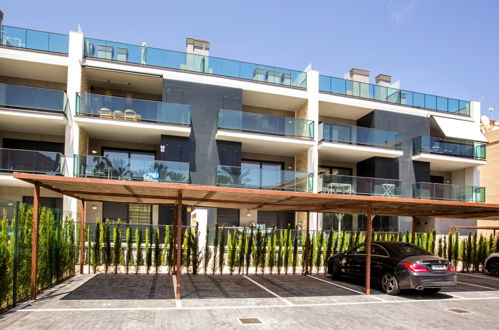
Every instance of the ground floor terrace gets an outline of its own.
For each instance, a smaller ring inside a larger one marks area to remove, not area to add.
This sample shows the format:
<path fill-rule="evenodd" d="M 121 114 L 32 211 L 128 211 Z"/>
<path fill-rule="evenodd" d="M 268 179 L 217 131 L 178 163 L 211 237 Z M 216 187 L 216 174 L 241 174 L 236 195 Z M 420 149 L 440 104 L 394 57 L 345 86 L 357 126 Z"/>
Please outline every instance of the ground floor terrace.
<path fill-rule="evenodd" d="M 434 329 L 495 328 L 499 319 L 496 309 L 499 298 L 499 279 L 479 273 L 458 274 L 458 287 L 446 289 L 437 294 L 425 294 L 419 291 L 406 292 L 398 296 L 382 295 L 375 285 L 370 296 L 365 295 L 363 284 L 352 280 L 337 281 L 323 275 L 310 274 L 306 276 L 298 275 L 269 276 L 251 275 L 187 275 L 183 277 L 182 300 L 175 299 L 175 277 L 171 275 L 119 274 L 77 275 L 40 295 L 39 300 L 18 306 L 15 310 L 0 317 L 0 328 L 5 329 L 57 329 L 78 328 L 110 329 L 145 328 L 151 329 L 180 328 L 229 329 L 249 327 L 258 328 L 314 329 L 346 327 L 350 329 L 401 329 L 430 328 Z"/>

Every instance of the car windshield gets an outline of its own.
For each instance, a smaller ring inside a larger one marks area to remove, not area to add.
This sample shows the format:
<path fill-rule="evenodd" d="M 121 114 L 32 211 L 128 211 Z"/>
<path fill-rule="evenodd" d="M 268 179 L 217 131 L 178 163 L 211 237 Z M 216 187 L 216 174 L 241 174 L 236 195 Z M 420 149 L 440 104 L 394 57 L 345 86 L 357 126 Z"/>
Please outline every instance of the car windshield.
<path fill-rule="evenodd" d="M 412 256 L 423 255 L 432 255 L 430 252 L 414 245 L 407 244 L 405 245 L 400 245 L 395 247 L 397 251 L 401 254 L 406 257 Z"/>

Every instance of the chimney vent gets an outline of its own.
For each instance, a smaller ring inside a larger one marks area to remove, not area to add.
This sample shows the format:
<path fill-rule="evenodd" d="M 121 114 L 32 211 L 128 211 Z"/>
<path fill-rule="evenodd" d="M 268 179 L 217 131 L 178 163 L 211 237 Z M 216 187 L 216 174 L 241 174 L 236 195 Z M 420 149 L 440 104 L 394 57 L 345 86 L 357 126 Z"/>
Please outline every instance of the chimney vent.
<path fill-rule="evenodd" d="M 392 86 L 391 85 L 391 81 L 392 77 L 390 75 L 382 74 L 378 74 L 375 78 L 376 85 L 378 85 L 388 87 Z"/>
<path fill-rule="evenodd" d="M 362 69 L 354 68 L 352 68 L 349 72 L 349 79 L 355 81 L 366 83 L 369 83 L 369 79 L 370 71 Z"/>
<path fill-rule="evenodd" d="M 209 56 L 210 41 L 192 38 L 186 38 L 186 52 L 190 54 L 195 54 L 205 56 Z"/>

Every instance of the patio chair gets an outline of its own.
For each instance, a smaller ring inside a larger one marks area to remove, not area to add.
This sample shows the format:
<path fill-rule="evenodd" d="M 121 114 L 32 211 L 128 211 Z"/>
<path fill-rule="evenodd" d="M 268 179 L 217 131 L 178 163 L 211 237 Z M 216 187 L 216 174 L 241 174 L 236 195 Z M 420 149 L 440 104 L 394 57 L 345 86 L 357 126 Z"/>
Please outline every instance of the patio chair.
<path fill-rule="evenodd" d="M 112 115 L 113 119 L 125 119 L 125 117 L 123 111 L 119 110 L 114 110 L 116 111 L 113 111 Z"/>
<path fill-rule="evenodd" d="M 110 109 L 103 107 L 99 110 L 99 117 L 104 118 L 112 118 L 112 113 Z"/>
<path fill-rule="evenodd" d="M 131 109 L 126 109 L 124 113 L 125 120 L 132 120 L 132 121 L 136 120 L 136 117 L 137 115 L 135 111 Z"/>

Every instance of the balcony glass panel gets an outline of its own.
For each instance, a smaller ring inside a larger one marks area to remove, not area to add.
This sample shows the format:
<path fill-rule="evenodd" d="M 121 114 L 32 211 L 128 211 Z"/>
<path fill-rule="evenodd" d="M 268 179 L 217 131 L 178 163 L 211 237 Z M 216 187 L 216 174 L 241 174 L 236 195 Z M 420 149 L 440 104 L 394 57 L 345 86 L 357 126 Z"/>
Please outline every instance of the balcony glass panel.
<path fill-rule="evenodd" d="M 417 137 L 413 139 L 413 154 L 428 153 L 471 158 L 479 160 L 486 160 L 486 144 L 480 142 L 466 141 L 454 141 L 443 138 L 423 136 L 421 137 Z"/>
<path fill-rule="evenodd" d="M 128 158 L 85 155 L 75 155 L 75 160 L 74 175 L 78 177 L 90 177 L 108 179 L 159 182 L 189 182 L 189 163 Z"/>
<path fill-rule="evenodd" d="M 27 29 L 2 25 L 0 28 L 0 44 L 6 46 L 52 52 L 67 54 L 68 52 L 68 46 L 69 40 L 68 35 Z"/>
<path fill-rule="evenodd" d="M 279 85 L 293 87 L 306 88 L 306 73 L 301 71 L 292 70 L 276 67 L 226 59 L 155 48 L 144 46 L 131 45 L 127 44 L 95 39 L 85 38 L 85 56 L 107 60 L 118 61 L 136 64 L 161 67 L 202 73 L 263 82 Z"/>
<path fill-rule="evenodd" d="M 381 86 L 373 84 L 365 83 L 339 78 L 321 75 L 319 79 L 319 91 L 324 92 L 357 97 L 396 104 L 422 108 L 432 110 L 469 116 L 470 114 L 470 102 L 427 94 L 413 92 L 390 87 Z"/>
<path fill-rule="evenodd" d="M 93 94 L 78 93 L 77 98 L 77 114 L 95 116 L 100 118 L 124 120 L 136 121 L 137 122 L 144 121 L 151 122 L 170 123 L 190 126 L 190 106 L 186 105 L 144 100 Z"/>
<path fill-rule="evenodd" d="M 321 140 L 332 142 L 337 142 L 373 146 L 399 150 L 401 148 L 402 134 L 396 132 L 386 131 L 363 127 L 326 123 L 320 123 L 319 128 L 322 133 Z"/>
<path fill-rule="evenodd" d="M 65 159 L 63 154 L 55 152 L 36 151 L 28 150 L 14 149 L 0 148 L 0 171 L 11 172 L 18 172 L 33 173 L 53 175 L 63 175 L 65 168 Z"/>
<path fill-rule="evenodd" d="M 425 183 L 417 183 L 413 185 L 413 197 L 422 199 L 441 200 L 456 201 L 478 203 L 485 203 L 485 187 L 466 186 L 451 184 Z"/>
<path fill-rule="evenodd" d="M 363 195 L 387 197 L 400 197 L 402 192 L 401 189 L 401 181 L 397 180 L 379 178 L 363 177 L 340 175 L 319 174 L 319 192 L 323 193 L 334 194 Z"/>
<path fill-rule="evenodd" d="M 219 109 L 218 128 L 261 133 L 310 139 L 313 139 L 314 135 L 314 121 L 298 119 L 287 117 L 274 116 L 231 110 Z"/>
<path fill-rule="evenodd" d="M 266 169 L 246 167 L 240 167 L 220 165 L 217 168 L 216 185 L 225 186 L 254 189 L 277 190 L 311 192 L 313 185 L 312 175 L 308 173 L 297 172 L 293 171 L 282 171 L 271 169 Z"/>
<path fill-rule="evenodd" d="M 2 84 L 0 82 L 0 106 L 14 108 L 48 111 L 55 112 L 64 112 L 67 105 L 67 96 L 63 90 L 59 90 L 36 88 L 16 85 Z"/>

